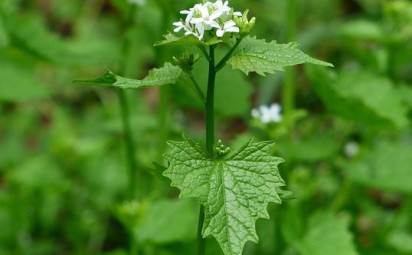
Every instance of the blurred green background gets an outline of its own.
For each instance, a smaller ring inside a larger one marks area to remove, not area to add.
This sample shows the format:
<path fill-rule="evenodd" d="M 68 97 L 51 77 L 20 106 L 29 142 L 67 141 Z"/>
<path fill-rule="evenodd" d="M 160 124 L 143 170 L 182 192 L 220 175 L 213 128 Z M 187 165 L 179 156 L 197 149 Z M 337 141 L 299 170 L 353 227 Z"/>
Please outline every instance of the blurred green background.
<path fill-rule="evenodd" d="M 120 109 L 115 89 L 73 85 L 72 80 L 97 76 L 108 69 L 119 70 L 119 63 L 126 62 L 125 75 L 132 78 L 141 78 L 152 68 L 181 53 L 181 48 L 153 48 L 153 44 L 172 28 L 172 22 L 178 19 L 179 10 L 186 9 L 195 3 L 190 0 L 146 0 L 137 5 L 124 0 L 0 0 L 0 255 L 97 254 L 182 255 L 196 253 L 197 202 L 177 200 L 178 193 L 161 174 L 162 157 L 169 139 L 181 139 L 182 133 L 202 139 L 203 117 L 202 105 L 191 86 L 184 80 L 175 85 L 127 92 L 136 154 L 144 198 L 138 201 L 128 195 L 130 176 L 127 169 Z M 258 20 L 254 32 L 258 37 L 282 42 L 297 41 L 305 51 L 336 66 L 333 70 L 305 65 L 266 77 L 246 76 L 227 67 L 218 78 L 216 102 L 219 135 L 225 142 L 234 146 L 254 137 L 260 140 L 274 139 L 277 143 L 276 153 L 287 161 L 280 168 L 293 195 L 281 205 L 269 206 L 271 220 L 258 221 L 259 244 L 248 243 L 245 255 L 404 255 L 412 253 L 412 1 L 403 0 L 231 0 L 235 10 L 249 9 Z M 260 105 L 269 105 L 276 102 L 283 104 L 285 121 L 266 125 L 250 117 L 251 109 Z M 207 239 L 207 254 L 222 254 L 214 240 Z M 199 80 L 207 80 L 203 69 L 206 63 L 200 62 L 194 71 Z M 135 9 L 134 25 L 127 30 L 125 23 L 131 8 Z M 131 42 L 128 52 L 121 52 L 124 37 Z"/>

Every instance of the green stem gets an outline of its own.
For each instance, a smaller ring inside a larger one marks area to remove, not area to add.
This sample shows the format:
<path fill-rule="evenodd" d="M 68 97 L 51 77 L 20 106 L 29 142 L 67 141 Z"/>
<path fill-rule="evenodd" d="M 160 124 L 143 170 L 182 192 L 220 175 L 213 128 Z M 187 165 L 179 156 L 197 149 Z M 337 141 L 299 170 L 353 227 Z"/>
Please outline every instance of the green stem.
<path fill-rule="evenodd" d="M 230 59 L 234 52 L 237 48 L 241 42 L 244 38 L 243 34 L 239 39 L 238 38 L 235 44 L 223 58 L 219 62 L 216 66 L 215 71 L 217 72 L 221 70 L 226 64 L 229 59 Z"/>
<path fill-rule="evenodd" d="M 215 59 L 215 46 L 210 46 L 209 55 L 209 66 L 208 81 L 206 103 L 206 150 L 210 158 L 214 158 L 215 129 L 214 114 L 214 105 L 215 83 L 216 78 Z M 197 233 L 198 245 L 198 255 L 205 255 L 205 242 L 202 236 L 202 232 L 204 219 L 204 209 L 202 205 L 200 207 L 198 229 Z"/>
<path fill-rule="evenodd" d="M 199 48 L 202 53 L 209 62 L 209 56 L 206 49 L 203 45 L 200 45 Z"/>
<path fill-rule="evenodd" d="M 140 173 L 137 166 L 135 140 L 132 131 L 130 117 L 130 109 L 127 91 L 119 88 L 117 90 L 117 94 L 120 106 L 125 146 L 129 181 L 128 188 L 128 199 L 133 200 L 136 195 L 139 200 L 142 197 L 141 190 L 136 194 L 137 188 L 141 188 L 138 182 L 141 178 Z M 129 29 L 133 26 L 136 12 L 136 7 L 132 6 L 129 11 L 128 15 L 125 20 L 125 24 L 122 25 L 125 29 L 122 45 L 122 60 L 120 64 L 119 71 L 120 75 L 125 75 L 127 72 L 129 51 L 131 46 L 130 40 L 127 36 Z M 139 255 L 139 247 L 134 235 L 133 231 L 129 231 L 129 255 Z"/>
<path fill-rule="evenodd" d="M 201 99 L 204 104 L 206 103 L 206 99 L 204 94 L 201 89 L 200 86 L 196 80 L 191 72 L 187 74 L 189 75 L 189 77 L 193 84 L 196 92 Z"/>
<path fill-rule="evenodd" d="M 135 157 L 136 149 L 134 142 L 133 135 L 131 130 L 130 115 L 130 109 L 127 96 L 126 91 L 122 89 L 117 89 L 117 92 L 121 110 L 122 123 L 123 129 L 125 146 L 127 157 L 127 164 L 129 175 L 128 195 L 129 199 L 134 199 L 135 194 L 137 185 L 137 178 L 136 174 L 137 166 L 137 162 Z"/>
<path fill-rule="evenodd" d="M 286 71 L 284 78 L 284 85 L 282 93 L 282 103 L 285 119 L 288 123 L 291 119 L 291 115 L 293 112 L 295 107 L 296 85 L 296 70 L 292 67 Z M 286 20 L 287 26 L 286 39 L 289 41 L 294 40 L 296 36 L 297 22 L 297 8 L 296 0 L 289 0 L 287 3 L 287 8 L 286 12 L 287 22 Z"/>
<path fill-rule="evenodd" d="M 134 199 L 136 194 L 135 193 L 138 185 L 137 180 L 138 176 L 136 155 L 136 150 L 134 138 L 132 131 L 130 117 L 130 108 L 128 100 L 127 91 L 121 89 L 117 89 L 117 93 L 121 111 L 122 125 L 123 129 L 125 146 L 127 161 L 127 166 L 129 175 L 128 196 L 129 199 Z M 133 26 L 134 22 L 134 18 L 136 10 L 134 6 L 130 9 L 124 25 L 125 29 L 123 41 L 122 46 L 122 60 L 120 64 L 119 71 L 120 75 L 124 75 L 127 71 L 128 60 L 129 50 L 131 46 L 131 43 L 127 35 L 128 30 Z"/>
<path fill-rule="evenodd" d="M 204 220 L 204 208 L 201 204 L 199 212 L 198 225 L 197 233 L 198 249 L 198 255 L 204 255 L 205 253 L 205 242 L 202 235 L 203 223 L 204 223 L 203 218 Z"/>
<path fill-rule="evenodd" d="M 214 111 L 215 81 L 216 77 L 215 60 L 215 46 L 210 46 L 209 59 L 209 69 L 208 82 L 206 102 L 206 150 L 209 156 L 209 157 L 213 158 L 214 156 L 215 128 Z"/>

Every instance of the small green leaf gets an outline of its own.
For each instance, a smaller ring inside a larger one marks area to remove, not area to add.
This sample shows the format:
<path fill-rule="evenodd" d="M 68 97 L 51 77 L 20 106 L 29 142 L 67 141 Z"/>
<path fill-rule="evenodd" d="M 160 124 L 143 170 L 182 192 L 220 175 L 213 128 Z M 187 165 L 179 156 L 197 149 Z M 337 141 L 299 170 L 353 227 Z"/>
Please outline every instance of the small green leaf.
<path fill-rule="evenodd" d="M 278 171 L 278 166 L 284 160 L 271 155 L 273 142 L 248 142 L 242 149 L 222 159 L 211 159 L 207 157 L 199 145 L 191 141 L 186 140 L 182 142 L 169 142 L 170 150 L 165 156 L 169 162 L 169 166 L 163 174 L 172 180 L 172 186 L 180 188 L 182 198 L 198 198 L 205 208 L 205 219 L 203 231 L 203 237 L 211 236 L 215 237 L 219 243 L 225 255 L 240 255 L 246 242 L 250 241 L 257 242 L 258 238 L 255 228 L 255 221 L 260 218 L 269 218 L 267 207 L 269 202 L 281 203 L 280 190 L 285 184 Z"/>
<path fill-rule="evenodd" d="M 267 73 L 274 73 L 277 71 L 284 71 L 285 67 L 301 64 L 308 63 L 319 65 L 332 67 L 332 64 L 318 60 L 307 55 L 298 49 L 298 45 L 294 43 L 284 44 L 279 44 L 274 41 L 270 42 L 263 40 L 256 39 L 255 37 L 246 37 L 241 43 L 229 61 L 233 68 L 238 69 L 247 74 L 251 72 L 255 72 L 261 75 L 265 75 Z"/>
<path fill-rule="evenodd" d="M 167 63 L 161 68 L 151 70 L 147 76 L 144 79 L 140 80 L 131 79 L 119 76 L 110 71 L 98 78 L 91 80 L 81 80 L 75 81 L 76 83 L 91 84 L 96 84 L 106 86 L 116 87 L 124 89 L 134 89 L 142 87 L 157 86 L 172 84 L 176 83 L 178 79 L 179 79 L 183 72 L 180 68 L 169 63 Z"/>
<path fill-rule="evenodd" d="M 348 228 L 347 222 L 343 219 L 339 219 L 330 213 L 319 213 L 311 217 L 308 231 L 303 240 L 299 246 L 299 249 L 302 255 L 357 255 L 358 253 L 353 242 L 353 238 Z"/>

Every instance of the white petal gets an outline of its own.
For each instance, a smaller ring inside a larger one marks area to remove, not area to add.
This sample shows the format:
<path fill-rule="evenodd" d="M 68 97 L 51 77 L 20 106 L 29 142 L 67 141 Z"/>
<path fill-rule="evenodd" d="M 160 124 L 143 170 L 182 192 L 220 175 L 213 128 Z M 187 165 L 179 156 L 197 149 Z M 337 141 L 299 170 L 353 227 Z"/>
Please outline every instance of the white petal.
<path fill-rule="evenodd" d="M 219 37 L 223 37 L 223 36 L 225 32 L 223 29 L 219 29 L 216 31 L 216 35 Z"/>
<path fill-rule="evenodd" d="M 237 25 L 236 24 L 234 21 L 230 20 L 228 22 L 227 20 L 224 24 L 224 29 L 226 29 L 224 30 L 229 29 L 233 27 Z"/>
<path fill-rule="evenodd" d="M 207 7 L 206 6 L 202 6 L 199 10 L 201 13 L 202 17 L 209 17 L 209 11 Z"/>
<path fill-rule="evenodd" d="M 214 12 L 210 15 L 210 19 L 214 20 L 220 18 L 223 14 L 223 12 L 219 10 L 218 10 Z"/>
<path fill-rule="evenodd" d="M 209 21 L 207 24 L 212 27 L 215 28 L 220 28 L 220 25 L 215 21 Z"/>
<path fill-rule="evenodd" d="M 182 14 L 186 15 L 190 13 L 192 11 L 188 10 L 184 10 L 180 11 L 180 14 Z"/>
<path fill-rule="evenodd" d="M 226 32 L 231 32 L 236 33 L 240 32 L 240 29 L 237 27 L 232 27 L 224 30 L 226 30 Z"/>
<path fill-rule="evenodd" d="M 236 16 L 240 17 L 244 15 L 240 12 L 234 12 L 233 15 Z"/>
<path fill-rule="evenodd" d="M 191 24 L 199 24 L 204 22 L 204 19 L 202 18 L 192 18 L 190 21 Z"/>

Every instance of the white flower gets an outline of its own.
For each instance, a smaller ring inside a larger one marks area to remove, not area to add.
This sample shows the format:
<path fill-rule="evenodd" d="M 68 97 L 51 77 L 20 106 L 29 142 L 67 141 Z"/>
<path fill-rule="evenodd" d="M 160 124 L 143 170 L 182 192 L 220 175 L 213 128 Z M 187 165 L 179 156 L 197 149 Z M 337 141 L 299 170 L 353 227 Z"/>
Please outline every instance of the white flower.
<path fill-rule="evenodd" d="M 146 2 L 146 0 L 129 0 L 127 1 L 131 4 L 133 4 L 141 6 L 145 4 Z"/>
<path fill-rule="evenodd" d="M 206 32 L 211 30 L 211 35 L 215 34 L 219 37 L 221 37 L 226 33 L 237 33 L 241 31 L 233 20 L 234 17 L 242 16 L 241 12 L 234 12 L 230 6 L 228 1 L 217 0 L 216 2 L 207 1 L 202 4 L 197 4 L 188 10 L 182 10 L 180 13 L 186 16 L 184 21 L 179 21 L 172 24 L 175 26 L 174 32 L 179 32 L 183 30 L 185 35 L 195 35 L 199 40 L 203 40 Z"/>
<path fill-rule="evenodd" d="M 228 15 L 232 10 L 233 9 L 228 6 L 228 1 L 223 2 L 222 0 L 219 0 L 214 3 L 214 8 L 215 6 L 216 10 L 215 12 L 220 16 L 224 15 Z"/>
<path fill-rule="evenodd" d="M 278 104 L 271 104 L 273 105 L 267 106 L 263 105 L 257 108 L 252 110 L 252 117 L 253 117 L 261 121 L 261 122 L 265 124 L 274 123 L 278 123 L 282 121 L 281 108 L 282 107 Z"/>
<path fill-rule="evenodd" d="M 235 22 L 231 20 L 230 21 L 226 21 L 223 26 L 223 28 L 219 28 L 216 32 L 216 34 L 218 37 L 222 37 L 226 32 L 233 32 L 237 33 L 241 31 L 240 30 L 239 27 L 237 27 Z"/>
<path fill-rule="evenodd" d="M 359 147 L 358 143 L 354 142 L 355 141 L 351 141 L 347 143 L 346 143 L 344 147 L 344 151 L 346 156 L 350 158 L 352 158 L 359 154 Z"/>

